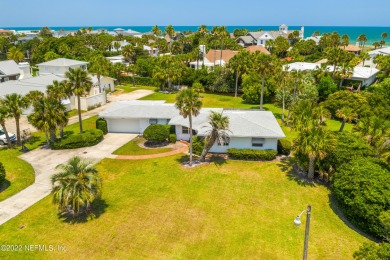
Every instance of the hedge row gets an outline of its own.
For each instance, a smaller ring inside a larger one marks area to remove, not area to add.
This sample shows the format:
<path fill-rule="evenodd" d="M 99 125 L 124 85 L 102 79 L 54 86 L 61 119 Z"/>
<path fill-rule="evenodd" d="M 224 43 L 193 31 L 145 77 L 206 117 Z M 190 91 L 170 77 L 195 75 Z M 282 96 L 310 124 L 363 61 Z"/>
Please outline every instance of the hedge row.
<path fill-rule="evenodd" d="M 233 149 L 228 149 L 227 153 L 229 157 L 233 159 L 244 160 L 255 160 L 270 161 L 275 159 L 277 154 L 277 151 L 273 150 L 263 150 L 243 149 L 239 149 L 231 148 Z"/>
<path fill-rule="evenodd" d="M 107 134 L 108 132 L 107 123 L 105 119 L 99 118 L 96 121 L 96 129 L 100 129 L 104 134 Z"/>
<path fill-rule="evenodd" d="M 156 82 L 151 78 L 147 77 L 143 77 L 135 76 L 134 79 L 135 84 L 137 85 L 152 86 L 156 86 Z M 133 83 L 133 79 L 132 76 L 123 76 L 120 81 L 131 84 Z"/>
<path fill-rule="evenodd" d="M 283 139 L 279 140 L 278 141 L 277 146 L 277 150 L 279 154 L 284 155 L 289 155 L 292 149 L 292 145 L 290 141 Z"/>
<path fill-rule="evenodd" d="M 64 138 L 60 139 L 59 139 L 53 143 L 51 143 L 51 146 L 53 150 L 65 149 L 69 149 L 92 146 L 97 144 L 103 140 L 103 131 L 102 131 L 98 129 L 92 129 L 84 131 L 84 133 L 72 134 Z"/>

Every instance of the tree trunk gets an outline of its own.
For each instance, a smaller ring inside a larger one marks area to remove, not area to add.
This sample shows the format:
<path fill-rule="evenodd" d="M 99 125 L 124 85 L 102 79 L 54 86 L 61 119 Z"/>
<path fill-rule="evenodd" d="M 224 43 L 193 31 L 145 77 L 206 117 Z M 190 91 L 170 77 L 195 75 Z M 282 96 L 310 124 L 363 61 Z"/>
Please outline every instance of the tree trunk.
<path fill-rule="evenodd" d="M 50 145 L 48 133 L 49 132 L 45 131 L 46 142 L 48 147 L 50 147 Z"/>
<path fill-rule="evenodd" d="M 2 120 L 1 125 L 4 131 L 6 137 L 7 143 L 8 148 L 12 148 L 12 146 L 11 141 L 6 128 L 4 120 L 3 122 Z"/>
<path fill-rule="evenodd" d="M 339 89 L 341 89 L 343 81 L 343 78 L 340 79 Z"/>
<path fill-rule="evenodd" d="M 309 162 L 308 177 L 309 180 L 313 180 L 314 178 L 315 162 L 315 158 L 316 160 L 315 156 L 311 155 L 310 157 L 309 155 Z"/>
<path fill-rule="evenodd" d="M 55 129 L 51 129 L 50 131 L 49 129 L 50 136 L 50 140 L 51 142 L 55 142 L 56 140 L 56 130 Z"/>
<path fill-rule="evenodd" d="M 203 38 L 202 56 L 202 69 L 204 66 L 205 52 L 205 48 L 206 50 L 205 45 L 205 35 Z"/>
<path fill-rule="evenodd" d="M 265 79 L 263 75 L 262 80 L 261 92 L 260 99 L 260 110 L 263 110 L 263 95 L 264 89 Z"/>
<path fill-rule="evenodd" d="M 341 126 L 339 130 L 339 132 L 342 132 L 344 128 L 346 121 L 347 120 L 343 119 Z"/>
<path fill-rule="evenodd" d="M 293 95 L 293 103 L 295 103 L 296 99 L 296 95 L 297 83 L 297 79 L 295 79 L 294 84 L 295 82 L 294 86 Z"/>
<path fill-rule="evenodd" d="M 223 50 L 223 39 L 221 39 L 221 46 L 220 61 L 220 65 L 222 68 L 222 64 Z"/>
<path fill-rule="evenodd" d="M 81 103 L 80 96 L 77 96 L 78 107 L 78 111 L 79 125 L 80 133 L 84 132 L 83 131 L 82 123 L 81 110 Z"/>
<path fill-rule="evenodd" d="M 190 153 L 189 166 L 192 166 L 192 157 L 193 157 L 192 153 L 193 149 L 192 144 L 192 115 L 190 112 L 189 117 L 189 123 L 190 139 Z"/>
<path fill-rule="evenodd" d="M 282 119 L 281 119 L 284 124 L 285 122 L 284 116 L 285 112 L 285 92 L 283 87 L 282 100 Z"/>
<path fill-rule="evenodd" d="M 63 138 L 64 136 L 64 128 L 62 125 L 60 128 L 60 138 Z"/>
<path fill-rule="evenodd" d="M 209 140 L 208 141 L 204 146 L 200 159 L 201 162 L 205 162 L 205 158 L 211 148 L 214 144 L 216 140 L 216 135 L 213 133 L 211 133 L 209 137 Z"/>
<path fill-rule="evenodd" d="M 235 97 L 237 97 L 238 91 L 238 80 L 239 78 L 238 71 L 237 69 L 236 74 L 235 89 Z"/>
<path fill-rule="evenodd" d="M 332 79 L 336 78 L 335 77 L 336 69 L 337 64 L 335 62 L 334 67 L 333 74 L 332 75 Z"/>
<path fill-rule="evenodd" d="M 16 117 L 15 118 L 16 123 L 17 139 L 17 144 L 20 145 L 21 145 L 20 129 L 20 122 L 19 124 L 20 117 L 18 116 Z"/>

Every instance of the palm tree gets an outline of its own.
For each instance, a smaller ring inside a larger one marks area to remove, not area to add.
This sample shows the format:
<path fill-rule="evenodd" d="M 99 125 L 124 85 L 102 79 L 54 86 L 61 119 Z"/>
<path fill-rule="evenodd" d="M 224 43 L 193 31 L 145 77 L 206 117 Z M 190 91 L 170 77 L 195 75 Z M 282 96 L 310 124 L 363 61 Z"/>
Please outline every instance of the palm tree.
<path fill-rule="evenodd" d="M 67 86 L 66 81 L 59 82 L 55 80 L 54 80 L 52 84 L 47 86 L 47 90 L 46 92 L 49 99 L 53 99 L 57 101 L 58 103 L 62 104 L 62 100 L 69 98 L 71 96 L 71 92 L 69 88 L 67 88 Z M 60 137 L 62 138 L 64 137 L 64 133 L 63 128 L 67 125 L 68 121 L 69 120 L 67 120 L 62 123 L 64 124 L 59 124 L 60 130 Z"/>
<path fill-rule="evenodd" d="M 363 62 L 363 67 L 365 63 L 365 61 L 370 59 L 370 54 L 369 56 L 368 52 L 364 51 L 361 51 L 359 56 L 361 60 L 362 58 Z"/>
<path fill-rule="evenodd" d="M 250 54 L 248 51 L 244 50 L 242 51 L 241 51 L 236 55 L 229 60 L 228 66 L 234 71 L 236 75 L 235 84 L 235 97 L 237 97 L 238 91 L 238 81 L 239 77 L 245 73 L 248 68 L 248 63 L 250 58 Z"/>
<path fill-rule="evenodd" d="M 175 35 L 175 31 L 172 25 L 168 25 L 165 29 L 165 34 L 168 35 L 169 35 L 170 39 L 171 39 L 169 45 L 170 43 L 170 53 L 172 53 L 172 44 L 173 38 Z"/>
<path fill-rule="evenodd" d="M 130 64 L 134 64 L 135 62 L 136 53 L 135 49 L 133 45 L 130 44 L 125 46 L 122 49 L 122 54 L 124 57 L 125 61 L 129 62 Z"/>
<path fill-rule="evenodd" d="M 360 36 L 359 34 L 358 40 L 362 46 L 363 50 L 365 45 L 365 44 L 368 40 L 366 35 L 365 34 L 361 34 Z"/>
<path fill-rule="evenodd" d="M 371 45 L 373 45 L 375 49 L 376 49 L 381 46 L 381 44 L 377 42 L 375 42 Z"/>
<path fill-rule="evenodd" d="M 348 35 L 347 34 L 343 34 L 345 35 L 342 35 L 342 46 L 344 46 L 344 49 L 349 45 L 350 39 Z"/>
<path fill-rule="evenodd" d="M 12 60 L 13 60 L 17 63 L 18 63 L 24 60 L 24 55 L 22 51 L 17 48 L 17 47 L 14 46 L 10 48 L 7 53 L 7 59 Z"/>
<path fill-rule="evenodd" d="M 95 55 L 91 60 L 89 68 L 89 72 L 96 75 L 97 79 L 98 79 L 98 83 L 100 91 L 101 91 L 101 77 L 107 75 L 109 70 L 110 65 L 111 65 L 109 61 L 102 55 Z"/>
<path fill-rule="evenodd" d="M 117 52 L 118 52 L 120 47 L 121 47 L 121 45 L 119 41 L 115 41 L 113 45 Z"/>
<path fill-rule="evenodd" d="M 339 130 L 339 132 L 342 132 L 346 123 L 346 122 L 350 122 L 354 120 L 357 116 L 357 114 L 352 108 L 348 107 L 344 107 L 340 109 L 339 108 L 336 112 L 336 115 L 337 117 L 342 119 L 343 120 L 341 126 Z"/>
<path fill-rule="evenodd" d="M 6 137 L 8 149 L 12 147 L 11 141 L 6 128 L 5 121 L 10 117 L 9 112 L 5 106 L 1 105 L 2 104 L 2 100 L 0 100 L 0 124 L 3 130 Z"/>
<path fill-rule="evenodd" d="M 389 33 L 385 32 L 381 34 L 382 39 L 383 43 L 384 46 L 385 43 L 385 39 L 388 38 L 388 34 Z M 382 44 L 381 47 L 382 49 Z"/>
<path fill-rule="evenodd" d="M 344 79 L 348 79 L 348 78 L 352 77 L 353 73 L 353 68 L 349 63 L 345 62 L 343 62 L 340 67 L 340 68 L 337 73 L 338 77 L 340 77 L 339 89 L 340 87 L 341 89 Z"/>
<path fill-rule="evenodd" d="M 337 69 L 337 65 L 340 63 L 345 59 L 346 53 L 345 51 L 337 47 L 330 47 L 332 48 L 327 48 L 325 51 L 327 59 L 330 64 L 333 64 L 333 72 L 332 77 L 334 80 Z"/>
<path fill-rule="evenodd" d="M 202 101 L 201 103 L 199 92 L 195 91 L 191 88 L 180 90 L 176 97 L 176 105 L 175 103 L 176 108 L 180 110 L 180 114 L 185 118 L 187 118 L 188 116 L 189 121 L 190 143 L 190 158 L 189 165 L 192 166 L 192 138 L 193 134 L 192 131 L 192 116 L 196 117 L 199 113 L 202 106 Z"/>
<path fill-rule="evenodd" d="M 88 214 L 91 208 L 91 204 L 97 199 L 101 198 L 102 186 L 102 181 L 98 174 L 97 169 L 89 162 L 85 161 L 78 157 L 73 157 L 65 164 L 57 166 L 61 171 L 51 177 L 53 199 L 53 203 L 57 205 L 58 214 L 69 214 L 73 216 L 76 216 L 82 213 L 86 213 Z"/>
<path fill-rule="evenodd" d="M 256 64 L 253 69 L 254 69 L 254 72 L 258 73 L 261 75 L 262 81 L 261 91 L 260 102 L 260 110 L 263 110 L 263 99 L 265 82 L 265 78 L 273 69 L 273 64 L 274 60 L 271 55 L 267 55 L 258 51 L 256 51 L 253 57 L 254 61 L 253 64 Z"/>
<path fill-rule="evenodd" d="M 82 95 L 83 95 L 91 89 L 92 85 L 92 81 L 90 77 L 88 75 L 86 71 L 81 68 L 78 68 L 74 69 L 70 68 L 65 74 L 65 75 L 68 80 L 66 81 L 66 85 L 70 92 L 71 93 L 77 96 L 78 108 L 78 113 L 80 129 L 80 133 L 84 132 L 83 131 L 82 123 L 81 110 L 81 101 L 80 99 Z"/>
<path fill-rule="evenodd" d="M 154 34 L 156 39 L 157 55 L 158 56 L 159 47 L 158 43 L 158 39 L 162 32 L 160 28 L 156 25 L 152 28 L 152 33 Z"/>
<path fill-rule="evenodd" d="M 19 94 L 14 93 L 12 94 L 7 94 L 2 102 L 3 104 L 9 112 L 10 115 L 15 118 L 16 124 L 17 138 L 17 142 L 20 146 L 21 142 L 20 129 L 20 125 L 19 121 L 24 109 L 28 109 L 27 108 L 29 104 L 28 102 L 23 96 Z"/>
<path fill-rule="evenodd" d="M 206 25 L 201 25 L 198 29 L 198 31 L 202 37 L 203 41 L 203 45 L 206 46 L 205 36 L 208 34 L 208 30 Z M 204 47 L 202 55 L 203 55 L 202 63 L 202 67 L 204 66 L 204 62 L 205 52 L 204 54 L 205 50 L 206 52 L 205 47 Z"/>
<path fill-rule="evenodd" d="M 201 162 L 204 162 L 207 154 L 216 141 L 217 141 L 222 144 L 228 141 L 229 137 L 229 119 L 228 117 L 223 115 L 223 112 L 219 113 L 212 111 L 211 110 L 211 114 L 209 116 L 209 123 L 211 127 L 211 129 L 208 134 L 206 138 L 206 143 L 204 146 L 200 159 Z"/>

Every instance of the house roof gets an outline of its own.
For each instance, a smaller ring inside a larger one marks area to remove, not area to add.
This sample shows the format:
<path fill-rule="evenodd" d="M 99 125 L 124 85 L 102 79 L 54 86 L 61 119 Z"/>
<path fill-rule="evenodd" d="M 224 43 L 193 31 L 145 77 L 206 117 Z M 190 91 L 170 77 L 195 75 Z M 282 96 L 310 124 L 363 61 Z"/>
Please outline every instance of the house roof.
<path fill-rule="evenodd" d="M 221 50 L 218 50 L 210 49 L 208 53 L 204 56 L 208 59 L 207 60 L 213 63 L 214 61 L 214 59 L 216 63 L 220 61 L 221 57 Z M 234 56 L 239 53 L 238 52 L 238 51 L 227 50 L 223 50 L 222 53 L 222 60 L 226 63 Z"/>
<path fill-rule="evenodd" d="M 246 47 L 246 50 L 250 52 L 254 52 L 259 51 L 265 54 L 270 54 L 270 52 L 264 47 L 260 45 L 252 45 L 254 46 L 250 46 Z"/>
<path fill-rule="evenodd" d="M 370 56 L 375 55 L 381 54 L 384 55 L 390 55 L 390 47 L 385 47 L 387 48 L 377 49 L 369 52 L 369 54 Z"/>
<path fill-rule="evenodd" d="M 372 76 L 376 75 L 379 71 L 378 69 L 371 67 L 355 67 L 353 71 L 353 75 L 352 78 L 359 79 L 367 79 L 371 77 Z"/>
<path fill-rule="evenodd" d="M 99 114 L 100 117 L 107 118 L 117 119 L 128 118 L 149 118 L 170 119 L 174 117 L 179 115 L 179 111 L 175 108 L 174 104 L 168 104 L 163 101 L 143 101 L 135 100 L 133 101 L 122 101 L 118 102 L 110 107 Z"/>
<path fill-rule="evenodd" d="M 236 41 L 242 40 L 245 44 L 253 44 L 254 42 L 254 40 L 252 36 L 251 36 L 245 35 L 247 36 L 240 36 L 239 39 L 238 37 Z"/>
<path fill-rule="evenodd" d="M 361 51 L 361 48 L 355 45 L 350 45 L 346 46 L 339 46 L 339 48 L 349 52 L 357 52 Z"/>
<path fill-rule="evenodd" d="M 89 62 L 75 60 L 64 58 L 60 58 L 46 62 L 44 62 L 36 65 L 41 66 L 49 66 L 66 67 L 78 65 L 87 65 L 88 63 Z"/>
<path fill-rule="evenodd" d="M 283 69 L 286 70 L 288 67 L 288 71 L 292 71 L 294 70 L 299 71 L 314 70 L 320 67 L 320 64 L 304 62 L 295 62 L 289 64 L 283 65 Z"/>
<path fill-rule="evenodd" d="M 6 75 L 15 75 L 20 74 L 20 70 L 17 64 L 14 60 L 7 60 L 3 61 L 0 61 L 0 76 L 1 74 Z"/>

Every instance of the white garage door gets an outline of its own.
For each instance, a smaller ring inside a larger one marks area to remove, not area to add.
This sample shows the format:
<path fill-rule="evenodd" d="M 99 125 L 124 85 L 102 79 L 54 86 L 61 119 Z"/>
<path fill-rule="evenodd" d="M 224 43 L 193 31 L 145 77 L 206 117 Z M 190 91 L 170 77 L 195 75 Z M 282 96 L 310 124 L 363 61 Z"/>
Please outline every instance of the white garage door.
<path fill-rule="evenodd" d="M 111 120 L 107 120 L 108 127 L 108 131 L 112 133 L 140 133 L 140 123 L 138 119 L 109 119 Z"/>

